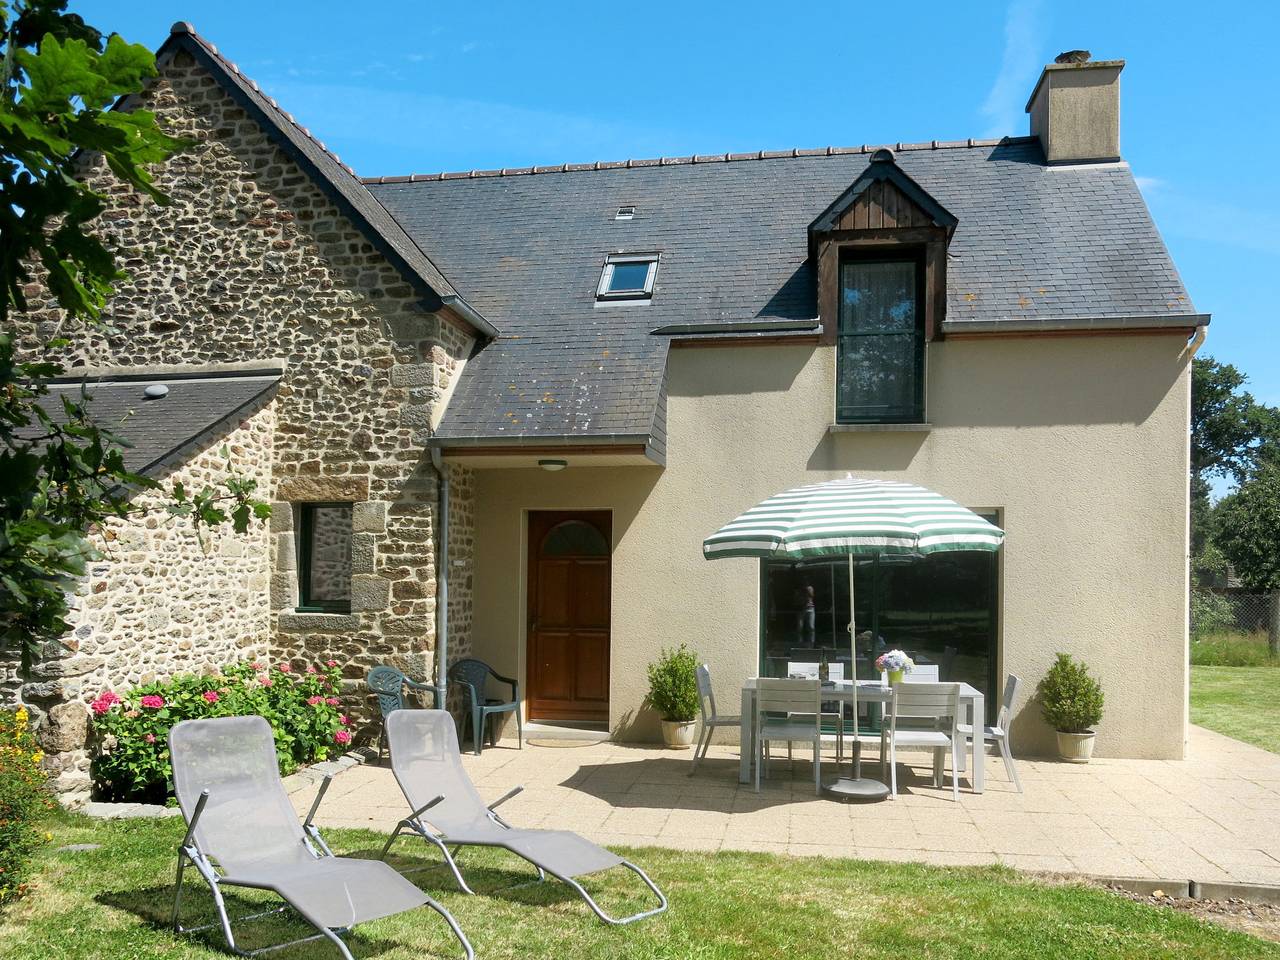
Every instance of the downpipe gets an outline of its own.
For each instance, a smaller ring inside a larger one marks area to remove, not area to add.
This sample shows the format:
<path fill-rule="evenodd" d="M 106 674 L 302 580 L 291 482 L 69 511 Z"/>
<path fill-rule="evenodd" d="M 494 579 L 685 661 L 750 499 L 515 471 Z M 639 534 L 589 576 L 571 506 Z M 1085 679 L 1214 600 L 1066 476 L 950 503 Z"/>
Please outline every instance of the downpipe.
<path fill-rule="evenodd" d="M 449 503 L 449 478 L 439 447 L 430 447 L 431 463 L 437 472 L 439 512 L 436 522 L 439 551 L 439 561 L 437 566 L 436 613 L 436 649 L 435 656 L 436 678 L 436 709 L 447 709 L 448 641 Z"/>

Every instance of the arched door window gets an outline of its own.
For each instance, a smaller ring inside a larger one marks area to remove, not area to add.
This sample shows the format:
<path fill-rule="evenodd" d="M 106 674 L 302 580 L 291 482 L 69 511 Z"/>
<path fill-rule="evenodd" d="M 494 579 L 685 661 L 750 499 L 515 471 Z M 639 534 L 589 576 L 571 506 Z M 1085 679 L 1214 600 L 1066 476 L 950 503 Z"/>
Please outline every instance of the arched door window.
<path fill-rule="evenodd" d="M 609 546 L 603 534 L 593 524 L 580 520 L 566 520 L 555 526 L 544 538 L 541 552 L 543 557 L 588 556 L 608 556 Z"/>

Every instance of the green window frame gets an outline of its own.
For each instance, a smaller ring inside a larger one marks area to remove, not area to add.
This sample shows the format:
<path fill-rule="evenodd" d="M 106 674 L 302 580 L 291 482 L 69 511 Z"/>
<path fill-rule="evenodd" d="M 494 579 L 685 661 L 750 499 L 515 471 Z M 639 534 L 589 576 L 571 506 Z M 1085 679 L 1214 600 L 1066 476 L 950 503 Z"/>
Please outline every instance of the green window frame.
<path fill-rule="evenodd" d="M 351 613 L 350 578 L 350 549 L 352 504 L 348 502 L 308 502 L 299 504 L 298 542 L 298 573 L 299 599 L 296 611 L 301 612 Z M 315 557 L 315 541 L 317 514 L 323 510 L 345 510 L 347 514 L 345 532 L 347 548 L 346 560 L 347 564 L 345 596 L 316 596 L 313 572 Z"/>
<path fill-rule="evenodd" d="M 924 318 L 924 262 L 919 253 L 906 256 L 869 256 L 846 252 L 839 261 L 839 311 L 837 323 L 837 357 L 836 418 L 838 423 L 918 423 L 924 421 L 925 341 Z M 879 282 L 892 296 L 895 284 L 899 293 L 909 287 L 911 297 L 889 302 L 869 296 L 865 305 L 860 295 Z"/>

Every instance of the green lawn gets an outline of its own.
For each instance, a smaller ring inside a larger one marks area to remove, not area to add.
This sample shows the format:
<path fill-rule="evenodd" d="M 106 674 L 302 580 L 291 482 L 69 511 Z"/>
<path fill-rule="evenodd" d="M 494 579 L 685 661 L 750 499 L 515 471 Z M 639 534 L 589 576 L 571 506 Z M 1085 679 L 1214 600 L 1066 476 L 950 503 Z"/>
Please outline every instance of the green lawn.
<path fill-rule="evenodd" d="M 1268 667 L 1191 666 L 1190 716 L 1192 722 L 1223 734 L 1258 746 L 1275 753 L 1280 753 L 1280 669 Z"/>
<path fill-rule="evenodd" d="M 670 913 L 627 928 L 607 928 L 593 918 L 583 903 L 554 882 L 501 893 L 498 888 L 528 878 L 528 871 L 487 852 L 468 853 L 479 897 L 459 895 L 438 870 L 415 873 L 413 879 L 452 909 L 482 958 L 639 958 L 643 960 L 727 960 L 731 958 L 946 958 L 1202 958 L 1280 958 L 1280 946 L 1201 922 L 1185 914 L 1136 903 L 1094 888 L 1041 885 L 1003 868 L 939 868 L 843 860 L 789 859 L 763 854 L 701 854 L 647 848 L 631 852 L 671 896 Z M 53 823 L 54 841 L 42 854 L 36 892 L 0 917 L 0 951 L 7 960 L 63 958 L 223 958 L 210 934 L 199 940 L 175 938 L 165 924 L 173 892 L 173 852 L 182 832 L 179 822 L 129 821 L 105 823 L 65 816 Z M 407 960 L 461 955 L 439 918 L 424 909 L 359 927 L 349 941 L 356 957 Z M 617 879 L 593 883 L 604 903 L 620 909 L 637 902 L 623 870 Z M 371 832 L 331 831 L 333 848 L 366 856 L 382 839 Z M 335 956 L 330 948 L 311 944 L 270 955 L 287 959 Z M 208 920 L 208 897 L 189 879 L 187 905 Z M 261 924 L 245 925 L 242 946 L 262 946 L 264 933 L 280 933 Z M 231 895 L 233 913 L 250 912 L 259 895 Z M 59 845 L 93 842 L 103 847 L 89 852 L 57 851 Z"/>

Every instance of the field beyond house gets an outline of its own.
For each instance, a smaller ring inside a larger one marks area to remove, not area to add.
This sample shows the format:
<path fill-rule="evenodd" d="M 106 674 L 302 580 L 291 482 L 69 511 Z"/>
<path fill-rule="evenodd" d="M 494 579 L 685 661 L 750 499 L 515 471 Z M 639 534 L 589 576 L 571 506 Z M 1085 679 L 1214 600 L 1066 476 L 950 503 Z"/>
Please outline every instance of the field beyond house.
<path fill-rule="evenodd" d="M 854 955 L 869 958 L 1056 958 L 1065 959 L 1280 958 L 1280 946 L 1093 888 L 1042 884 L 1006 868 L 942 868 L 841 859 L 791 858 L 755 853 L 692 853 L 644 847 L 630 852 L 668 892 L 672 905 L 668 914 L 625 928 L 605 928 L 569 890 L 554 883 L 502 890 L 531 878 L 526 867 L 487 850 L 464 855 L 479 896 L 463 896 L 436 867 L 409 876 L 453 911 L 482 958 L 655 958 L 714 960 L 781 957 L 802 960 Z M 215 931 L 179 938 L 168 928 L 175 851 L 183 830 L 179 820 L 101 822 L 66 815 L 51 825 L 53 840 L 40 857 L 35 893 L 0 916 L 0 937 L 6 960 L 104 957 L 225 958 Z M 361 926 L 348 941 L 355 956 L 400 960 L 462 956 L 437 914 L 422 909 Z M 606 905 L 636 907 L 634 879 L 617 870 L 588 885 Z M 249 949 L 309 931 L 298 925 L 269 920 L 241 926 L 242 946 Z M 366 831 L 334 830 L 327 837 L 337 852 L 366 857 L 381 846 L 382 836 Z M 213 919 L 205 887 L 188 879 L 185 894 L 188 924 Z M 227 897 L 233 916 L 259 910 L 264 896 L 238 890 Z M 308 944 L 271 954 L 284 959 L 337 956 L 329 947 Z M 402 870 L 434 863 L 409 847 L 395 863 Z M 96 850 L 68 850 L 71 844 L 101 844 Z"/>

